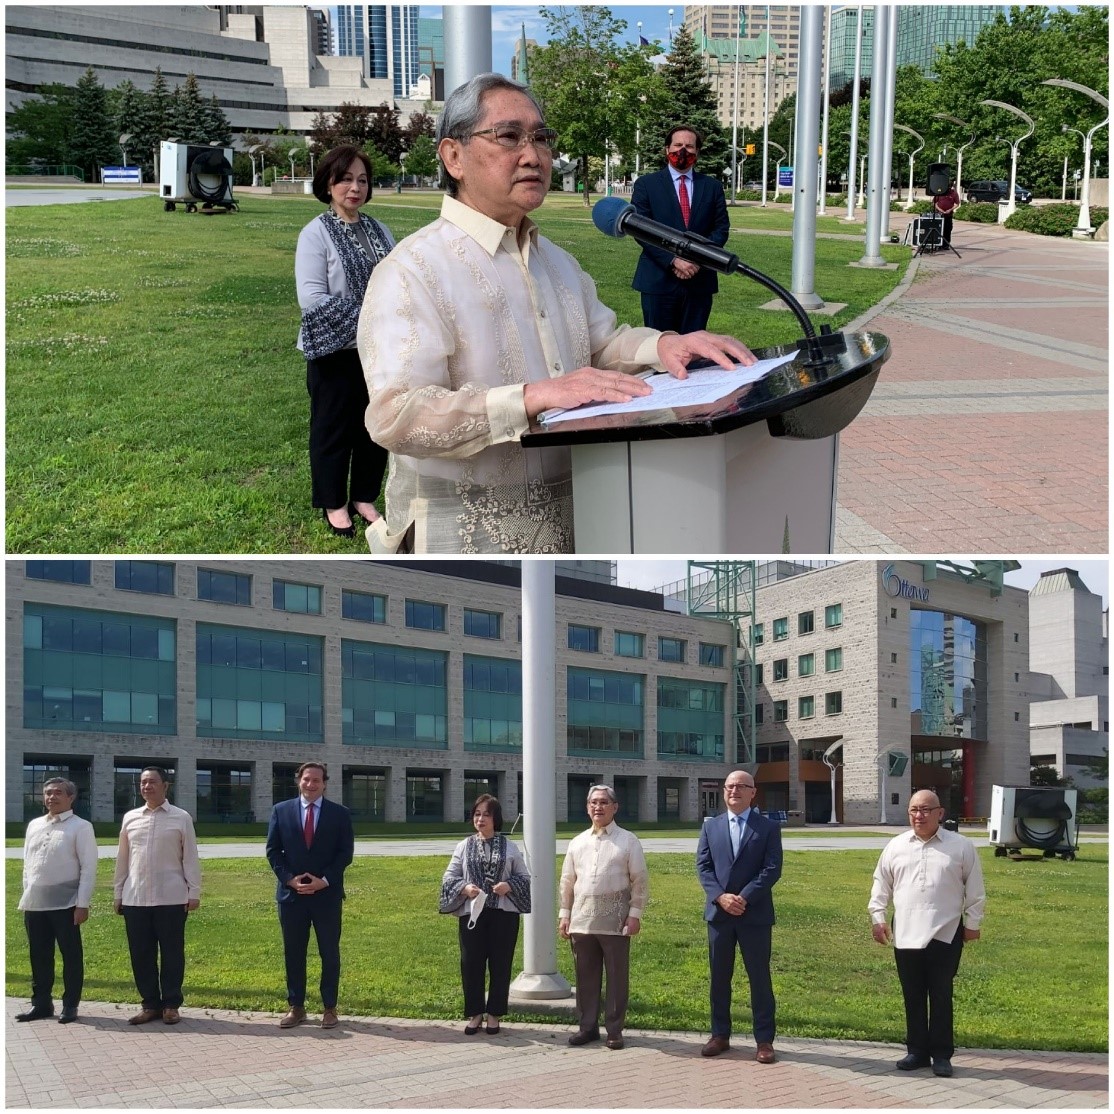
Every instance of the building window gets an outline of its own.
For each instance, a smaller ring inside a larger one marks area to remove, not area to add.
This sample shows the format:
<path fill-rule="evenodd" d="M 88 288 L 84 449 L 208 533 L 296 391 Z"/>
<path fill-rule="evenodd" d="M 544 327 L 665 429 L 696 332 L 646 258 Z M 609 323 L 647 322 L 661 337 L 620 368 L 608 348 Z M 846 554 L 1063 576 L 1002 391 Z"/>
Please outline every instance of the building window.
<path fill-rule="evenodd" d="M 405 603 L 405 623 L 408 628 L 437 631 L 445 631 L 445 605 L 422 601 L 407 599 Z"/>
<path fill-rule="evenodd" d="M 568 649 L 594 653 L 599 653 L 599 641 L 600 629 L 583 625 L 570 623 L 568 627 L 567 640 Z"/>
<path fill-rule="evenodd" d="M 61 777 L 74 782 L 79 794 L 73 808 L 76 814 L 86 820 L 91 819 L 91 798 L 90 789 L 91 763 L 89 759 L 67 757 L 53 762 L 43 758 L 31 758 L 23 764 L 23 805 L 21 819 L 28 821 L 42 815 L 43 809 L 42 791 L 44 782 L 54 777 Z"/>
<path fill-rule="evenodd" d="M 517 660 L 483 657 L 465 654 L 463 663 L 464 743 L 465 750 L 486 751 L 521 752 L 523 738 L 521 662 Z"/>
<path fill-rule="evenodd" d="M 773 678 L 774 682 L 787 680 L 788 676 L 788 658 L 776 659 L 773 663 Z"/>
<path fill-rule="evenodd" d="M 366 593 L 345 589 L 342 593 L 342 618 L 371 623 L 383 624 L 387 623 L 387 596 Z"/>
<path fill-rule="evenodd" d="M 493 612 L 464 608 L 464 635 L 495 640 L 501 639 L 501 614 Z"/>
<path fill-rule="evenodd" d="M 815 668 L 815 655 L 811 653 L 798 656 L 798 676 L 810 676 L 814 674 Z"/>
<path fill-rule="evenodd" d="M 839 628 L 842 624 L 842 603 L 825 606 L 825 627 L 828 629 Z"/>
<path fill-rule="evenodd" d="M 414 647 L 400 647 L 342 639 L 342 738 L 344 743 L 381 746 L 400 746 L 447 749 L 447 712 L 446 653 Z"/>
<path fill-rule="evenodd" d="M 825 671 L 828 672 L 842 671 L 842 647 L 825 650 Z"/>
<path fill-rule="evenodd" d="M 815 709 L 814 695 L 802 696 L 798 698 L 798 719 L 810 719 L 814 717 Z"/>
<path fill-rule="evenodd" d="M 774 722 L 785 722 L 788 718 L 788 702 L 785 700 L 778 700 L 773 702 Z"/>
<path fill-rule="evenodd" d="M 800 612 L 798 618 L 798 635 L 812 634 L 814 630 L 814 611 Z"/>
<path fill-rule="evenodd" d="M 715 667 L 723 667 L 725 656 L 725 648 L 723 645 L 711 644 L 700 642 L 699 647 L 700 665 Z"/>
<path fill-rule="evenodd" d="M 891 664 L 897 664 L 897 652 L 891 652 Z"/>
<path fill-rule="evenodd" d="M 211 738 L 258 739 L 304 742 L 322 742 L 323 639 L 302 635 L 200 624 L 196 627 L 197 681 L 196 727 L 198 736 Z"/>
<path fill-rule="evenodd" d="M 176 733 L 176 627 L 171 619 L 62 608 L 26 603 L 23 616 L 24 678 L 24 727 L 57 730 L 170 735 Z"/>
<path fill-rule="evenodd" d="M 758 623 L 751 626 L 751 645 L 756 647 L 763 644 L 764 640 L 764 624 Z"/>
<path fill-rule="evenodd" d="M 897 619 L 897 609 L 891 607 L 890 612 L 890 619 Z M 1015 636 L 1015 642 L 1016 640 L 1016 634 Z"/>
<path fill-rule="evenodd" d="M 139 792 L 139 781 L 143 767 L 149 765 L 158 765 L 167 772 L 170 782 L 168 800 L 171 804 L 175 803 L 176 789 L 175 769 L 173 764 L 161 759 L 133 759 L 114 764 L 114 817 L 117 821 L 128 811 L 134 808 L 143 807 L 145 803 Z"/>
<path fill-rule="evenodd" d="M 313 614 L 320 615 L 322 611 L 322 590 L 320 586 L 303 584 L 275 579 L 273 583 L 273 606 L 275 610 L 304 614 Z"/>
<path fill-rule="evenodd" d="M 657 685 L 658 759 L 722 761 L 724 756 L 724 702 L 725 684 L 693 682 L 659 676 Z"/>
<path fill-rule="evenodd" d="M 28 560 L 25 565 L 26 578 L 87 585 L 91 583 L 91 562 L 87 560 Z"/>
<path fill-rule="evenodd" d="M 567 671 L 567 753 L 588 756 L 605 753 L 639 758 L 643 756 L 644 679 L 642 675 L 570 667 Z"/>
<path fill-rule="evenodd" d="M 175 568 L 172 563 L 135 560 L 121 560 L 114 563 L 115 589 L 151 594 L 174 595 Z"/>
<path fill-rule="evenodd" d="M 755 706 L 755 725 L 762 725 L 764 721 L 764 705 L 758 702 Z"/>
<path fill-rule="evenodd" d="M 444 820 L 444 796 L 441 776 L 421 772 L 408 770 L 406 777 L 406 820 L 413 822 L 439 822 Z"/>
<path fill-rule="evenodd" d="M 659 651 L 658 656 L 660 661 L 674 663 L 684 663 L 686 655 L 686 640 L 661 636 L 659 640 Z"/>
<path fill-rule="evenodd" d="M 756 747 L 755 760 L 760 763 L 787 762 L 789 757 L 789 747 L 787 743 L 769 744 Z"/>
<path fill-rule="evenodd" d="M 909 608 L 909 628 L 908 695 L 916 734 L 960 738 L 986 739 L 989 719 L 988 696 L 989 662 L 986 625 L 962 616 L 916 608 Z"/>
<path fill-rule="evenodd" d="M 825 694 L 825 715 L 834 715 L 842 713 L 842 695 L 841 691 L 836 691 Z"/>
<path fill-rule="evenodd" d="M 251 808 L 251 787 L 252 773 L 250 767 L 236 768 L 223 763 L 199 763 L 196 772 L 196 817 L 198 821 L 251 822 L 254 818 Z"/>
<path fill-rule="evenodd" d="M 197 572 L 197 599 L 243 606 L 251 606 L 251 575 L 199 568 Z"/>
<path fill-rule="evenodd" d="M 764 666 L 761 662 L 754 665 L 755 675 L 755 682 L 757 686 L 761 686 L 764 682 Z"/>
<path fill-rule="evenodd" d="M 788 617 L 773 620 L 773 641 L 779 641 L 788 638 Z"/>
<path fill-rule="evenodd" d="M 614 634 L 614 651 L 617 656 L 640 658 L 644 658 L 644 634 L 616 630 Z"/>
<path fill-rule="evenodd" d="M 897 698 L 891 697 L 891 708 L 896 709 L 898 705 Z"/>
<path fill-rule="evenodd" d="M 342 801 L 352 814 L 352 819 L 360 821 L 382 822 L 386 820 L 386 789 L 387 777 L 385 772 L 377 770 L 364 771 L 345 768 L 342 775 Z"/>

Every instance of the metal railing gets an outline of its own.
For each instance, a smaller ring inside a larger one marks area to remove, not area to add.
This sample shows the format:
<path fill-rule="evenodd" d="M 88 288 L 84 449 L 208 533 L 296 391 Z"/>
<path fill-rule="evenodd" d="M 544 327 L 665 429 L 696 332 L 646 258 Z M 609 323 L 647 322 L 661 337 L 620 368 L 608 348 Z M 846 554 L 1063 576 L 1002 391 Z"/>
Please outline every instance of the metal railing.
<path fill-rule="evenodd" d="M 85 179 L 84 172 L 81 167 L 68 164 L 48 165 L 44 166 L 34 165 L 15 165 L 5 165 L 5 177 L 19 176 L 50 177 L 57 176 L 75 177 L 84 183 Z"/>

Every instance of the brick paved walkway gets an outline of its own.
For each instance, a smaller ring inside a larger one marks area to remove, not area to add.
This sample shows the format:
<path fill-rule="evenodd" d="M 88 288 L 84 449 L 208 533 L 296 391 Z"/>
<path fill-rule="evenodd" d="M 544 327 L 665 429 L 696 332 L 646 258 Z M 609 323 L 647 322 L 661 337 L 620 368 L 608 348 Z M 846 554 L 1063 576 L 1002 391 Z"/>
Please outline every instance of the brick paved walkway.
<path fill-rule="evenodd" d="M 888 1045 L 786 1038 L 778 1042 L 779 1064 L 761 1067 L 753 1061 L 753 1044 L 742 1038 L 726 1056 L 706 1061 L 697 1055 L 706 1035 L 631 1030 L 626 1050 L 612 1053 L 599 1044 L 573 1050 L 565 1044 L 572 1027 L 512 1024 L 498 1037 L 465 1037 L 458 1023 L 391 1019 L 343 1019 L 339 1028 L 325 1032 L 314 1024 L 280 1032 L 276 1015 L 184 1009 L 182 1024 L 172 1028 L 157 1023 L 134 1029 L 126 1025 L 131 1007 L 83 1002 L 81 1022 L 64 1027 L 52 1021 L 18 1024 L 12 1019 L 26 1002 L 6 999 L 7 1107 L 16 1107 L 473 1108 L 762 1108 L 766 1107 L 899 1108 L 1105 1108 L 1108 1103 L 1108 1061 L 1104 1054 L 958 1050 L 953 1080 L 937 1080 L 930 1072 L 898 1073 L 892 1066 L 904 1050 Z"/>
<path fill-rule="evenodd" d="M 1103 553 L 1107 551 L 1108 277 L 1108 244 L 1015 234 L 1000 227 L 957 222 L 954 239 L 962 260 L 947 252 L 921 256 L 913 283 L 888 305 L 852 326 L 876 329 L 890 337 L 893 353 L 866 408 L 841 436 L 836 552 Z M 894 214 L 894 231 L 902 231 L 907 218 Z"/>

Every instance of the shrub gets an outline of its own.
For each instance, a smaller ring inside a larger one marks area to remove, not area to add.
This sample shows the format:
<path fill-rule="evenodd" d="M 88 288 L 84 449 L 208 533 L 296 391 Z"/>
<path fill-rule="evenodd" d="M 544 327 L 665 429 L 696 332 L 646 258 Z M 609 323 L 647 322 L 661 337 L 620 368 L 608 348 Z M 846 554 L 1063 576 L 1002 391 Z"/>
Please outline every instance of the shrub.
<path fill-rule="evenodd" d="M 995 203 L 983 202 L 965 202 L 957 207 L 954 214 L 955 219 L 979 223 L 996 223 L 998 215 L 998 207 Z"/>
<path fill-rule="evenodd" d="M 923 199 L 915 202 L 909 212 L 918 216 L 931 214 L 933 210 L 933 202 L 929 199 Z"/>
<path fill-rule="evenodd" d="M 1027 206 L 1019 209 L 1006 220 L 1005 226 L 1012 230 L 1024 231 L 1040 235 L 1064 237 L 1069 236 L 1078 223 L 1079 209 L 1075 204 L 1060 203 L 1044 206 Z"/>
<path fill-rule="evenodd" d="M 1108 790 L 1105 786 L 1079 790 L 1078 814 L 1077 819 L 1080 824 L 1108 824 Z"/>

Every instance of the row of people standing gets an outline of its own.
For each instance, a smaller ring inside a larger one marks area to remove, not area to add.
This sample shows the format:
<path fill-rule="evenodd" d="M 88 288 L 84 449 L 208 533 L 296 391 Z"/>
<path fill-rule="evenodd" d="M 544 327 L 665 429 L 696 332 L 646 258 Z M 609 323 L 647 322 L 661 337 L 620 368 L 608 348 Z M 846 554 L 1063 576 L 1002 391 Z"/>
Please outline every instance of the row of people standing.
<path fill-rule="evenodd" d="M 450 94 L 438 119 L 437 150 L 445 192 L 440 217 L 394 247 L 389 230 L 357 212 L 368 196 L 366 155 L 351 147 L 330 152 L 315 174 L 314 193 L 330 210 L 310 223 L 299 238 L 296 265 L 302 320 L 299 345 L 306 357 L 311 403 L 311 466 L 315 503 L 332 530 L 353 533 L 353 511 L 364 518 L 373 553 L 572 552 L 571 460 L 568 448 L 523 449 L 519 440 L 544 410 L 628 399 L 652 390 L 636 373 L 652 366 L 684 379 L 687 364 L 702 356 L 728 369 L 756 359 L 737 339 L 704 331 L 716 277 L 682 261 L 640 263 L 636 284 L 669 318 L 647 308 L 646 327 L 620 326 L 575 258 L 540 234 L 529 214 L 541 205 L 550 188 L 557 140 L 531 90 L 500 75 L 483 73 Z M 708 176 L 690 174 L 692 162 L 684 155 L 687 186 L 665 185 L 668 222 L 727 240 L 723 189 Z M 669 147 L 694 153 L 700 137 L 687 127 L 671 133 Z M 372 505 L 389 456 L 384 523 Z M 677 188 L 685 190 L 687 213 L 679 207 Z M 645 202 L 659 219 L 657 200 Z"/>
<path fill-rule="evenodd" d="M 952 989 L 964 943 L 979 939 L 985 903 L 982 873 L 973 842 L 941 827 L 944 812 L 934 792 L 921 789 L 909 801 L 910 830 L 889 841 L 876 867 L 868 909 L 876 942 L 892 943 L 906 1010 L 907 1054 L 896 1066 L 903 1071 L 931 1066 L 936 1075 L 950 1076 L 954 1049 Z M 725 811 L 703 823 L 696 856 L 697 875 L 706 896 L 712 1034 L 701 1055 L 717 1057 L 730 1049 L 732 988 L 736 951 L 741 953 L 748 977 L 757 1062 L 774 1063 L 775 1001 L 771 977 L 773 888 L 782 874 L 781 828 L 751 806 L 756 789 L 752 773 L 736 769 L 723 782 Z M 559 883 L 558 931 L 571 943 L 575 966 L 578 1027 L 568 1044 L 579 1047 L 599 1040 L 601 1005 L 608 1049 L 621 1050 L 629 995 L 630 940 L 640 932 L 650 889 L 646 861 L 639 839 L 615 823 L 619 802 L 610 785 L 592 785 L 586 800 L 591 827 L 569 842 Z M 144 806 L 124 814 L 114 876 L 114 908 L 125 920 L 132 970 L 143 1007 L 128 1023 L 181 1020 L 185 920 L 200 905 L 200 867 L 191 817 L 167 801 L 169 782 L 165 769 L 148 766 L 139 777 Z M 337 1026 L 344 873 L 354 857 L 354 834 L 349 810 L 325 797 L 329 773 L 323 763 L 306 762 L 296 772 L 299 795 L 272 807 L 265 852 L 277 880 L 276 901 L 284 951 L 288 1010 L 278 1024 L 286 1030 L 306 1021 L 306 960 L 311 928 L 321 955 L 322 1028 Z M 472 809 L 473 834 L 457 845 L 442 879 L 439 911 L 457 916 L 466 1034 L 498 1033 L 508 1008 L 510 980 L 521 915 L 531 911 L 530 873 L 521 851 L 505 836 L 500 801 L 485 793 Z M 84 976 L 80 926 L 87 919 L 95 882 L 97 853 L 92 826 L 72 812 L 77 788 L 64 778 L 44 783 L 45 815 L 27 826 L 21 901 L 32 966 L 32 1005 L 17 1021 L 52 1017 L 55 944 L 63 958 L 63 1024 L 76 1020 Z"/>

